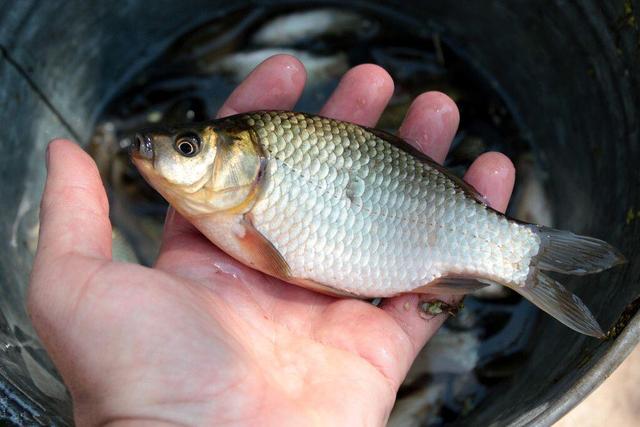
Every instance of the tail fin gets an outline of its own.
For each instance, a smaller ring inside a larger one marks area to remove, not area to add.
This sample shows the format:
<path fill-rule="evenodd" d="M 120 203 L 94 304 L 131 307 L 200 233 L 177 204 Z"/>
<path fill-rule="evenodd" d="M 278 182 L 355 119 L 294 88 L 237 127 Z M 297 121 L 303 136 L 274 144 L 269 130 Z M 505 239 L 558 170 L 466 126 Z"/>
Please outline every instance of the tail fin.
<path fill-rule="evenodd" d="M 606 242 L 590 237 L 577 235 L 567 231 L 558 230 L 541 226 L 531 225 L 532 229 L 541 237 L 541 248 L 533 263 L 539 269 L 568 274 L 581 275 L 599 272 L 625 262 L 625 257 L 616 249 Z"/>
<path fill-rule="evenodd" d="M 598 323 L 589 310 L 579 298 L 565 288 L 558 282 L 538 271 L 534 270 L 527 281 L 526 285 L 522 287 L 516 286 L 509 286 L 538 307 L 552 316 L 559 321 L 577 332 L 599 338 L 606 337 Z"/>

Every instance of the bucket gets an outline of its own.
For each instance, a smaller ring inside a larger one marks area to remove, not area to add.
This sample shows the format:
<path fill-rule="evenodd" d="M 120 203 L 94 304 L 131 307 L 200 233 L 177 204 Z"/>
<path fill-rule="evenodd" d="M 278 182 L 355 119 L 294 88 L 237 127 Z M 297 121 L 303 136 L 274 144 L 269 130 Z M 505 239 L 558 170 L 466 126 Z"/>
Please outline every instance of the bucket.
<path fill-rule="evenodd" d="M 454 424 L 475 425 L 551 425 L 604 380 L 637 344 L 640 337 L 640 317 L 636 315 L 640 292 L 640 131 L 640 3 L 632 0 L 566 2 L 518 0 L 468 0 L 455 2 L 423 1 L 348 2 L 352 9 L 390 18 L 413 31 L 435 31 L 499 92 L 522 132 L 534 147 L 548 174 L 546 190 L 554 209 L 554 226 L 607 240 L 620 249 L 630 261 L 625 267 L 593 276 L 562 279 L 568 288 L 577 292 L 605 328 L 610 328 L 609 339 L 602 341 L 576 334 L 547 316 L 540 316 L 531 339 L 531 352 L 520 370 Z M 44 149 L 52 137 L 68 137 L 86 145 L 106 105 L 128 82 L 185 31 L 243 8 L 305 7 L 305 2 L 184 0 L 178 3 L 167 0 L 104 2 L 23 0 L 19 2 L 0 1 L 0 147 L 0 201 L 0 326 L 0 418 L 20 424 L 72 424 L 69 396 L 31 327 L 23 305 L 38 227 L 38 205 L 45 178 Z M 314 6 L 325 4 L 345 8 L 345 2 L 313 2 Z"/>

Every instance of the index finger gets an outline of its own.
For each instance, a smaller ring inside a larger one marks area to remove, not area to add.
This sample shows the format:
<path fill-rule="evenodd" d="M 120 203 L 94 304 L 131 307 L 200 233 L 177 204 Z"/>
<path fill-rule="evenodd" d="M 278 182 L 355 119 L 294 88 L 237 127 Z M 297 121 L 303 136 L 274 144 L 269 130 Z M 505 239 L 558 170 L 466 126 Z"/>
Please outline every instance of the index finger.
<path fill-rule="evenodd" d="M 42 337 L 47 331 L 47 327 L 63 319 L 69 304 L 75 302 L 94 273 L 111 260 L 112 231 L 108 213 L 108 200 L 96 165 L 88 154 L 76 144 L 67 140 L 54 140 L 49 145 L 47 152 L 48 174 L 40 211 L 40 231 L 37 251 L 30 279 L 27 306 L 34 325 Z"/>
<path fill-rule="evenodd" d="M 292 55 L 280 54 L 271 57 L 259 64 L 231 94 L 217 113 L 217 117 L 225 117 L 231 115 L 260 109 L 269 110 L 292 109 L 302 93 L 306 79 L 306 72 L 302 63 Z"/>
<path fill-rule="evenodd" d="M 52 140 L 47 149 L 47 179 L 41 203 L 40 216 L 40 232 L 38 246 L 38 257 L 52 259 L 73 253 L 96 258 L 111 259 L 111 225 L 109 219 L 109 203 L 96 164 L 87 153 L 70 140 Z"/>

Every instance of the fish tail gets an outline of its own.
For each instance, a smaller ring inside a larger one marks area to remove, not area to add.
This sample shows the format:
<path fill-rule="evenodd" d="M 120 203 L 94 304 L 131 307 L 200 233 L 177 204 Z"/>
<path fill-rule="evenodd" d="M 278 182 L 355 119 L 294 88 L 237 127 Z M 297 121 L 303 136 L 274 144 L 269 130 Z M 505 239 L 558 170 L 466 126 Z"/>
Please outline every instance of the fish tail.
<path fill-rule="evenodd" d="M 535 305 L 559 321 L 577 332 L 598 338 L 606 337 L 597 321 L 589 310 L 579 298 L 555 280 L 533 268 L 524 286 L 520 286 L 514 285 L 509 287 L 520 294 Z"/>
<path fill-rule="evenodd" d="M 533 257 L 530 266 L 530 273 L 524 285 L 507 285 L 511 288 L 562 323 L 574 330 L 584 334 L 600 338 L 605 336 L 600 326 L 590 311 L 580 299 L 558 282 L 540 271 L 540 270 L 557 272 L 566 274 L 581 275 L 599 272 L 625 262 L 624 256 L 616 249 L 606 242 L 590 237 L 577 235 L 568 231 L 558 230 L 542 226 L 530 225 L 531 229 L 540 237 L 540 249 L 537 255 Z"/>
<path fill-rule="evenodd" d="M 601 240 L 590 237 L 578 235 L 570 232 L 536 225 L 531 225 L 532 230 L 539 236 L 541 240 L 539 253 L 533 258 L 532 265 L 541 270 L 552 271 L 567 274 L 579 275 L 596 273 L 626 262 L 625 258 L 616 248 Z"/>

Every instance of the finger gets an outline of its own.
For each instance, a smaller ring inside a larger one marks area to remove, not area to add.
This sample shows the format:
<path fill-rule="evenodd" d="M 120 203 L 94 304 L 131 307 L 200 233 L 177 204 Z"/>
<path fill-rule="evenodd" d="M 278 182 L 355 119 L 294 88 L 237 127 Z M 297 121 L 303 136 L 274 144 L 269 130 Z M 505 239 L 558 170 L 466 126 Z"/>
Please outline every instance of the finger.
<path fill-rule="evenodd" d="M 398 132 L 400 136 L 439 163 L 443 163 L 459 124 L 459 111 L 453 100 L 441 92 L 427 92 L 422 94 L 414 100 L 409 109 Z"/>
<path fill-rule="evenodd" d="M 425 344 L 433 335 L 445 320 L 446 314 L 433 317 L 421 315 L 419 307 L 422 301 L 432 299 L 439 299 L 451 305 L 457 304 L 462 298 L 449 296 L 444 298 L 435 296 L 409 294 L 385 300 L 381 308 L 391 316 L 402 328 L 413 344 L 413 351 L 406 355 L 405 366 L 410 367 L 411 363 Z M 489 205 L 495 209 L 502 212 L 506 209 L 513 187 L 515 179 L 515 170 L 510 160 L 502 154 L 492 152 L 481 155 L 471 166 L 465 177 L 466 181 L 477 189 L 482 194 Z"/>
<path fill-rule="evenodd" d="M 252 71 L 247 77 L 232 93 L 217 113 L 218 118 L 252 110 L 266 109 L 285 110 L 293 108 L 302 93 L 306 78 L 306 72 L 301 62 L 291 55 L 276 55 L 265 60 Z M 188 249 L 194 254 L 199 247 L 201 255 L 206 247 L 210 253 L 212 245 L 202 237 L 200 232 L 180 215 L 170 208 L 165 223 L 162 245 L 156 265 L 162 268 L 172 268 L 173 264 L 171 260 L 180 259 L 175 252 L 183 252 Z"/>
<path fill-rule="evenodd" d="M 223 117 L 244 112 L 261 109 L 269 110 L 292 109 L 302 93 L 306 79 L 306 72 L 302 63 L 291 55 L 280 54 L 271 57 L 259 64 L 231 94 L 217 113 L 217 117 Z"/>
<path fill-rule="evenodd" d="M 479 193 L 483 195 L 488 205 L 501 212 L 505 212 L 512 192 L 515 180 L 515 169 L 513 164 L 508 157 L 501 153 L 497 152 L 489 152 L 481 155 L 471 165 L 465 176 L 465 180 L 474 186 Z"/>
<path fill-rule="evenodd" d="M 28 310 L 34 325 L 43 339 L 50 335 L 50 328 L 67 315 L 67 308 L 75 303 L 88 279 L 111 259 L 111 226 L 108 215 L 108 201 L 95 163 L 78 145 L 66 140 L 54 140 L 49 145 L 47 152 L 48 173 L 40 209 L 40 229 L 38 247 L 31 274 L 27 304 Z"/>
<path fill-rule="evenodd" d="M 51 260 L 73 253 L 96 258 L 111 259 L 111 226 L 108 215 L 109 213 L 108 200 L 96 165 L 89 155 L 73 142 L 66 140 L 54 140 L 48 145 L 47 154 L 48 174 L 40 211 L 40 231 L 38 247 L 38 258 Z"/>
<path fill-rule="evenodd" d="M 363 64 L 353 68 L 344 75 L 339 84 L 320 112 L 321 115 L 339 120 L 351 122 L 366 126 L 374 126 L 388 103 L 394 91 L 394 85 L 391 76 L 381 67 L 371 64 Z"/>

